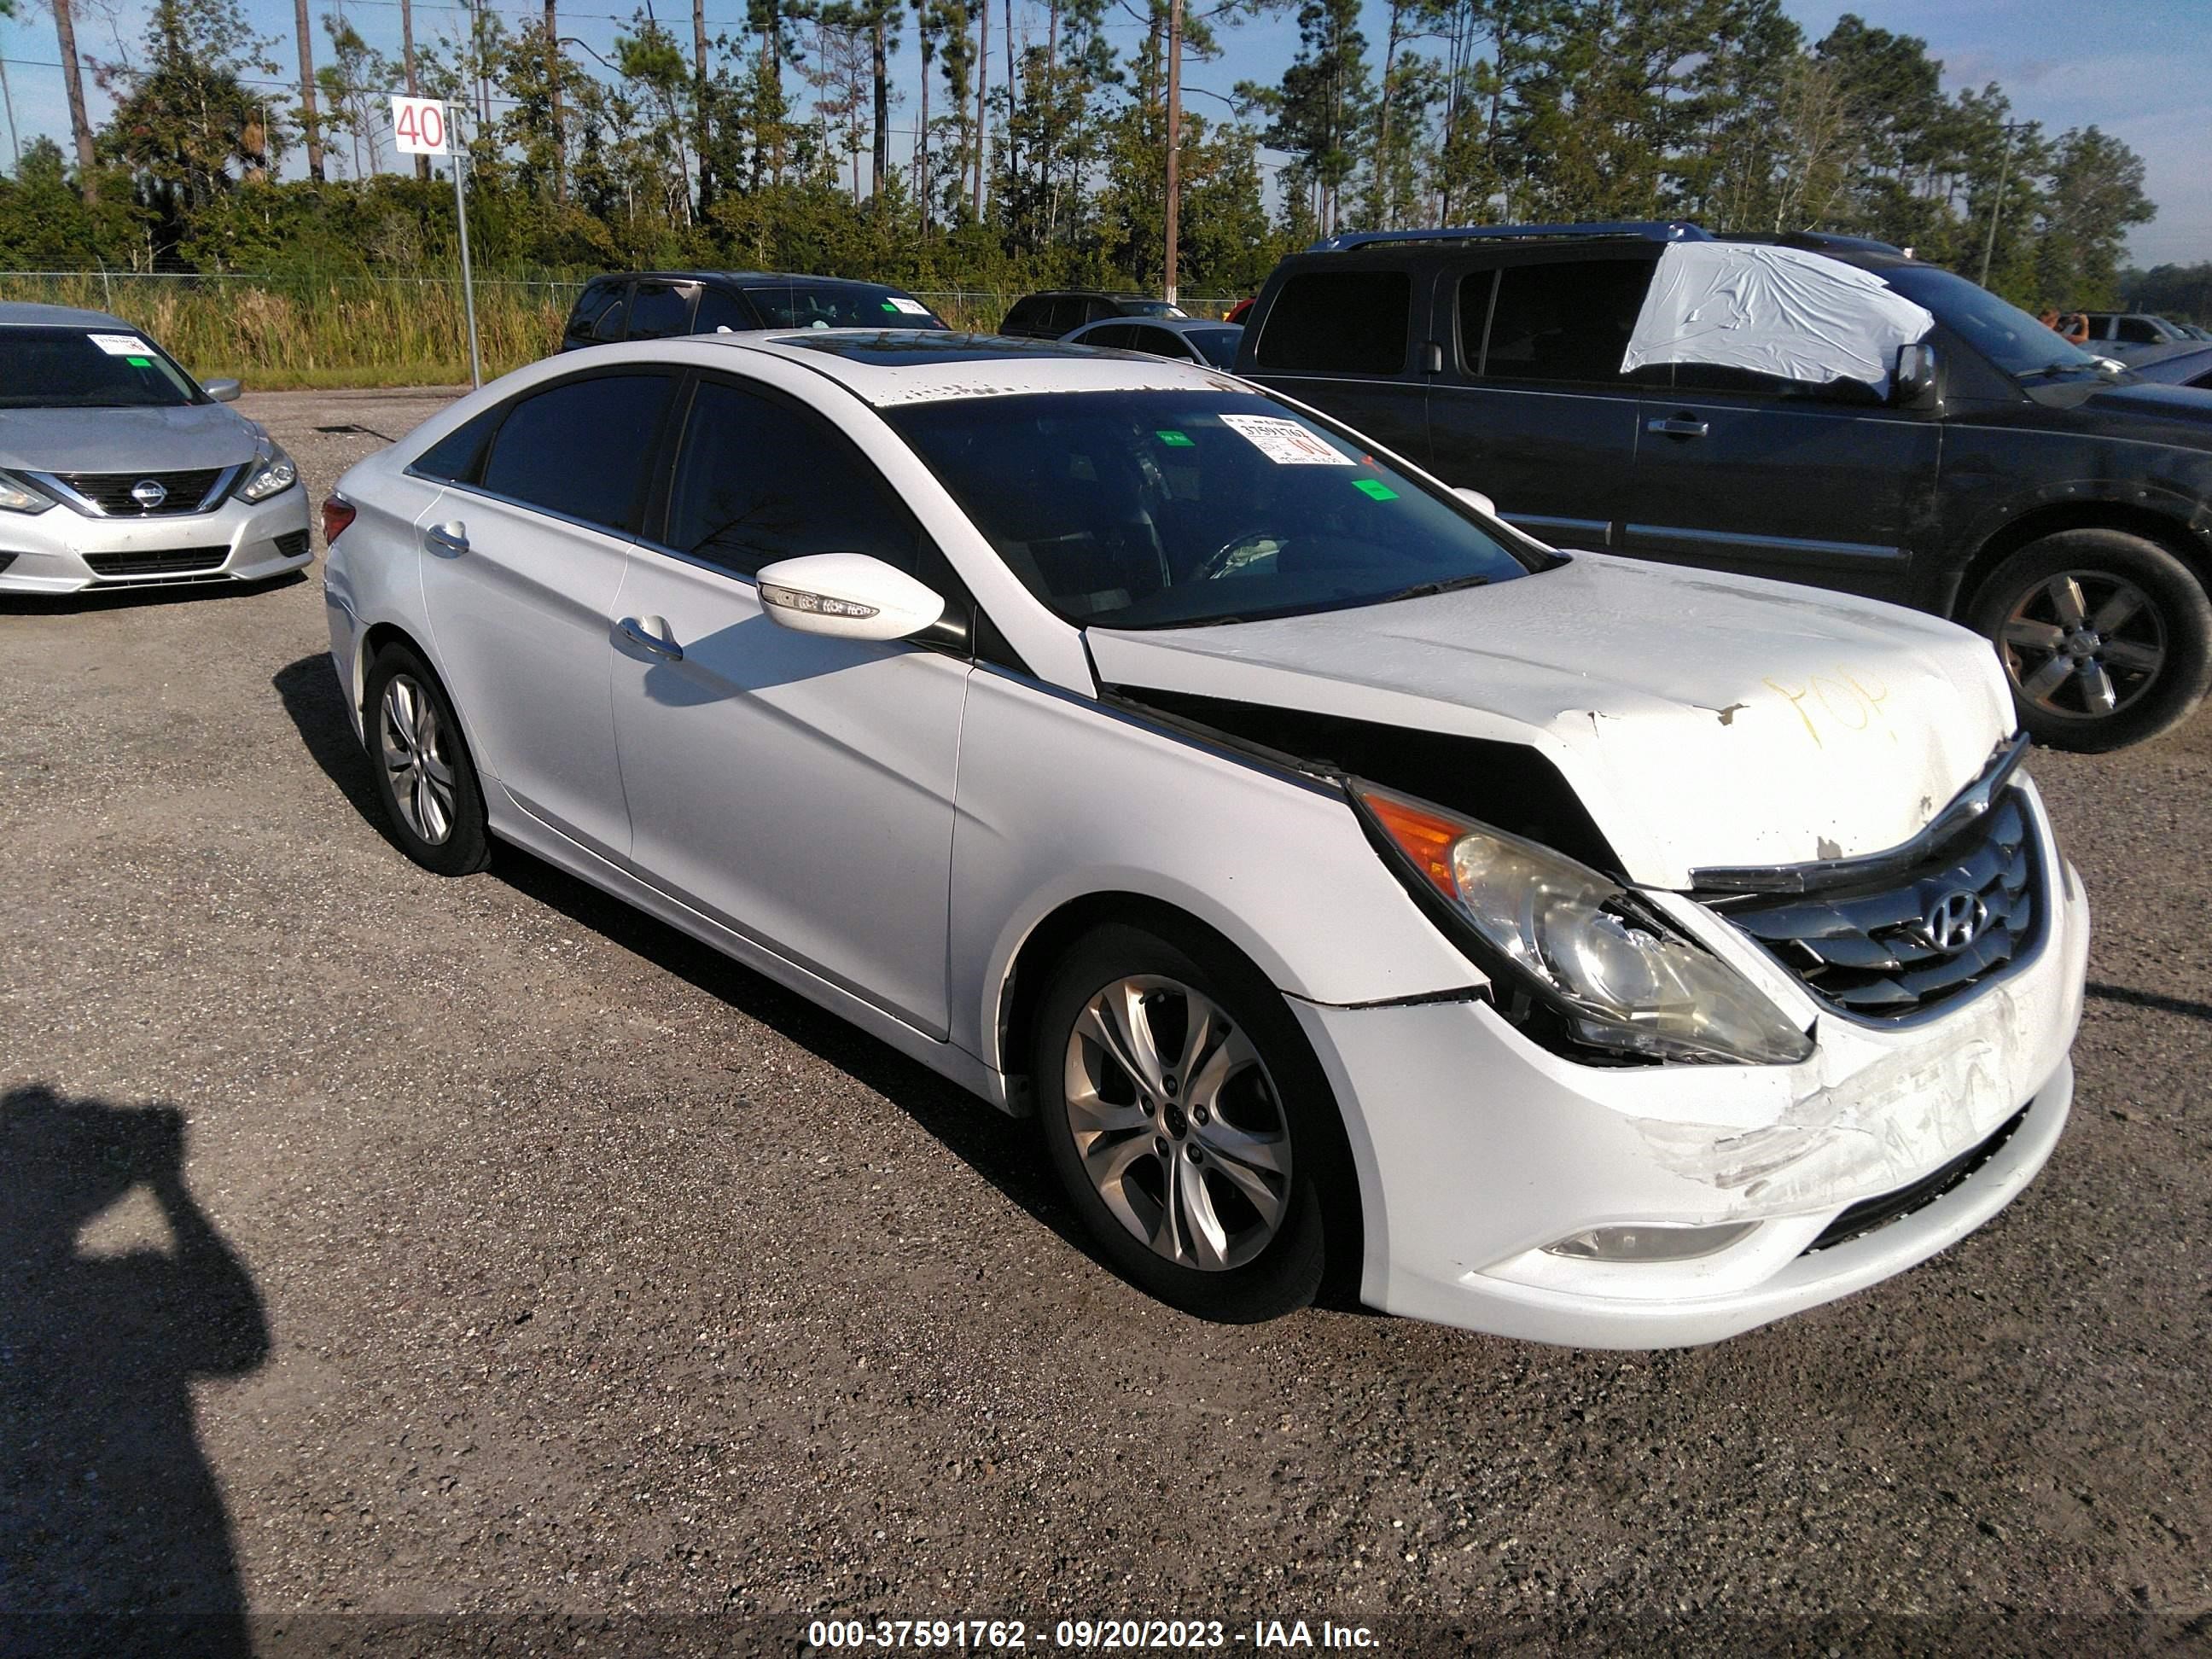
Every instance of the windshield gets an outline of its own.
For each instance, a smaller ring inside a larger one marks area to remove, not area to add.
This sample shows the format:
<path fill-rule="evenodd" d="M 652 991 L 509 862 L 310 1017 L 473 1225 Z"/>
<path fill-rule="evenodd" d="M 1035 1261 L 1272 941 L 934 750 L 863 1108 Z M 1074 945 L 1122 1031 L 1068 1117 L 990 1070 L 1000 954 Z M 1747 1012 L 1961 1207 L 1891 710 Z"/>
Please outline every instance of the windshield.
<path fill-rule="evenodd" d="M 0 327 L 0 408 L 173 407 L 204 401 L 204 395 L 184 373 L 141 335 L 128 331 L 36 326 Z"/>
<path fill-rule="evenodd" d="M 1911 264 L 1884 268 L 1879 273 L 1889 288 L 1921 305 L 2006 371 L 2018 377 L 2055 370 L 2097 372 L 2100 360 L 2075 346 L 2033 317 L 1968 280 L 1937 267 Z"/>
<path fill-rule="evenodd" d="M 1224 326 L 1219 328 L 1188 330 L 1184 337 L 1208 362 L 1225 370 L 1234 370 L 1242 327 Z"/>
<path fill-rule="evenodd" d="M 1143 628 L 1212 623 L 1374 604 L 1436 585 L 1471 586 L 1521 577 L 1530 568 L 1462 503 L 1378 462 L 1357 444 L 1259 394 L 1173 391 L 1071 392 L 933 401 L 884 412 L 1024 583 L 1062 618 L 1079 625 Z"/>
<path fill-rule="evenodd" d="M 745 293 L 771 327 L 829 328 L 898 326 L 903 328 L 942 329 L 946 325 L 919 301 L 890 289 L 860 285 L 817 285 L 795 283 L 746 289 Z"/>

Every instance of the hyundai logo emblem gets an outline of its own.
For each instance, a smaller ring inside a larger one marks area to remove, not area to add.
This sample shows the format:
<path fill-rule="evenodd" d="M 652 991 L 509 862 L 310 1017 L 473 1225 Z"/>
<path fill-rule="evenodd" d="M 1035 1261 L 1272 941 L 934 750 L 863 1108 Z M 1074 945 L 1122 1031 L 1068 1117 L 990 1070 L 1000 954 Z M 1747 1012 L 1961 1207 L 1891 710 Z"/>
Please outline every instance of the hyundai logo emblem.
<path fill-rule="evenodd" d="M 130 492 L 131 498 L 145 510 L 149 511 L 158 507 L 166 500 L 168 491 L 158 480 L 149 478 L 141 480 L 133 486 Z"/>
<path fill-rule="evenodd" d="M 1990 921 L 1987 907 L 1975 892 L 1956 888 L 1942 894 L 1929 905 L 1922 920 L 1922 929 L 1928 944 L 1948 955 L 1956 955 L 1969 947 L 1981 934 Z"/>

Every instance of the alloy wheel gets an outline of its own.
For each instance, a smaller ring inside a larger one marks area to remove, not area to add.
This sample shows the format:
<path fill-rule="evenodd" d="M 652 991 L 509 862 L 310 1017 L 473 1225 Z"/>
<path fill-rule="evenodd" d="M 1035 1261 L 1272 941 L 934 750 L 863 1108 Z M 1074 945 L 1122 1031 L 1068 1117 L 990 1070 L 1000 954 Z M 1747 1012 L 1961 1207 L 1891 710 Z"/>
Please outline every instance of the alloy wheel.
<path fill-rule="evenodd" d="M 453 832 L 457 799 L 457 776 L 436 708 L 426 689 L 410 675 L 401 673 L 390 679 L 380 702 L 378 728 L 380 754 L 399 814 L 410 832 L 431 846 L 442 845 Z"/>
<path fill-rule="evenodd" d="M 1116 980 L 1086 1000 L 1070 1033 L 1065 1060 L 1064 1096 L 1076 1152 L 1095 1191 L 1121 1224 L 1158 1255 L 1178 1265 L 1217 1273 L 1241 1267 L 1261 1254 L 1279 1230 L 1287 1213 L 1291 1169 L 1291 1137 L 1278 1092 L 1250 1039 L 1205 994 L 1171 978 L 1141 975 Z"/>
<path fill-rule="evenodd" d="M 1999 642 L 2009 676 L 2024 700 L 2051 714 L 2075 719 L 2110 716 L 2137 702 L 2156 683 L 2166 657 L 2166 628 L 2157 606 L 2139 586 L 2112 574 L 2084 569 L 2057 573 L 2028 589 L 2014 605 L 1999 630 Z"/>

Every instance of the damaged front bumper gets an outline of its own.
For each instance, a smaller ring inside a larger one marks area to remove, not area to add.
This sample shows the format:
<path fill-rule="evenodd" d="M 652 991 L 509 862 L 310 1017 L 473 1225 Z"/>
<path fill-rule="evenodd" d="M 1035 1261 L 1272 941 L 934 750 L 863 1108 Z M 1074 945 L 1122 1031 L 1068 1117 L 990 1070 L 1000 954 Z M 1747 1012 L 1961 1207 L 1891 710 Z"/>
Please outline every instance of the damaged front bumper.
<path fill-rule="evenodd" d="M 1530 1340 L 1601 1347 L 1661 1347 L 1707 1343 L 1867 1286 L 1937 1253 L 1996 1213 L 2035 1175 L 2057 1141 L 2071 1102 L 2069 1048 L 2080 1018 L 2088 933 L 2087 902 L 2056 848 L 2032 784 L 2023 783 L 2040 847 L 2047 930 L 2032 956 L 1940 1016 L 1897 1027 L 1837 1017 L 1748 940 L 1707 912 L 1696 931 L 1817 1034 L 1814 1056 L 1797 1066 L 1589 1066 L 1548 1053 L 1480 1000 L 1346 1008 L 1291 1000 L 1342 1102 L 1358 1170 L 1366 1233 L 1363 1299 L 1389 1311 Z M 1641 1232 L 1738 1226 L 1706 1255 L 1627 1261 L 1557 1254 L 1546 1248 L 1596 1229 Z"/>

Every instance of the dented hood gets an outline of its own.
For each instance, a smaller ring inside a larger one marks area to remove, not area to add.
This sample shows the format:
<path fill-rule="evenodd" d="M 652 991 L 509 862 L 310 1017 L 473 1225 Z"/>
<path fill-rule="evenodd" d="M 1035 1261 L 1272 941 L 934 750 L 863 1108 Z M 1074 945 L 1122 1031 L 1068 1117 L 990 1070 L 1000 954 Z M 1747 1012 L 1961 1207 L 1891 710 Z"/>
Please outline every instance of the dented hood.
<path fill-rule="evenodd" d="M 1636 882 L 1681 889 L 1698 868 L 1802 863 L 1881 852 L 1909 840 L 1982 770 L 2014 725 L 2011 701 L 1993 651 L 1979 637 L 1942 620 L 1890 605 L 1790 585 L 1580 553 L 1562 567 L 1494 586 L 1321 614 L 1211 628 L 1088 632 L 1100 678 L 1139 697 L 1146 688 L 1530 744 L 1555 762 Z"/>

